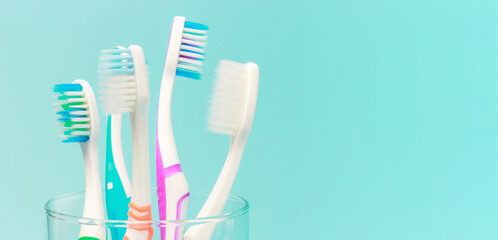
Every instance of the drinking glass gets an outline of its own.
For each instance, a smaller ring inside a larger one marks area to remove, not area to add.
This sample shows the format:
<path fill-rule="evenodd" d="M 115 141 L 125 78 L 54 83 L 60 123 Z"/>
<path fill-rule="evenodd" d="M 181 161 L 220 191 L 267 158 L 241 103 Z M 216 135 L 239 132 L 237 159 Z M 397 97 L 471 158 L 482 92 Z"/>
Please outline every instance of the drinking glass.
<path fill-rule="evenodd" d="M 145 226 L 153 231 L 153 240 L 161 240 L 161 229 L 171 228 L 175 228 L 185 232 L 192 227 L 204 224 L 216 225 L 211 240 L 248 240 L 249 230 L 249 205 L 247 201 L 240 197 L 232 195 L 229 196 L 223 211 L 220 215 L 212 217 L 195 219 L 195 217 L 208 197 L 208 193 L 204 192 L 191 192 L 189 199 L 187 218 L 184 220 L 175 220 L 171 221 L 159 220 L 157 205 L 157 194 L 152 194 L 152 221 L 138 221 L 116 220 L 96 219 L 82 218 L 85 192 L 77 192 L 63 195 L 49 200 L 45 205 L 47 220 L 47 228 L 48 240 L 77 240 L 81 226 L 85 225 L 100 226 L 105 228 L 107 232 L 107 240 L 123 240 L 121 239 L 111 239 L 111 231 L 122 231 L 130 227 Z"/>

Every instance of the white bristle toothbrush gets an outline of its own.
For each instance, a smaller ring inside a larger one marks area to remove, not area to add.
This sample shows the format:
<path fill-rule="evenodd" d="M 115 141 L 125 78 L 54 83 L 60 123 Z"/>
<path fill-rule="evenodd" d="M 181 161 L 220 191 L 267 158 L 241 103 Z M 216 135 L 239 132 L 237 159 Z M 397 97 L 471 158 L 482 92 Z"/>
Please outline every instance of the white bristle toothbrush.
<path fill-rule="evenodd" d="M 94 94 L 89 84 L 84 80 L 76 80 L 71 84 L 56 84 L 53 91 L 58 93 L 58 123 L 63 127 L 62 134 L 62 142 L 69 143 L 75 142 L 79 143 L 83 153 L 86 183 L 85 188 L 85 195 L 83 215 L 84 218 L 99 219 L 105 219 L 104 207 L 99 172 L 98 146 L 99 128 L 99 118 L 98 111 Z M 89 225 L 82 223 L 78 240 L 106 240 L 106 231 L 103 226 L 95 225 Z"/>
<path fill-rule="evenodd" d="M 204 48 L 206 45 L 208 27 L 202 24 L 185 21 L 185 17 L 177 16 L 173 20 L 166 58 L 159 97 L 156 139 L 156 159 L 157 187 L 159 214 L 161 220 L 175 220 L 184 219 L 186 216 L 189 194 L 189 188 L 181 167 L 174 139 L 171 118 L 171 99 L 175 76 L 181 76 L 198 80 L 201 76 L 201 68 L 204 58 Z M 178 240 L 183 239 L 183 227 L 176 227 L 166 226 L 166 229 L 161 228 L 161 240 Z"/>
<path fill-rule="evenodd" d="M 215 216 L 221 214 L 233 184 L 238 169 L 245 145 L 253 123 L 258 91 L 259 81 L 259 67 L 254 63 L 248 63 L 244 64 L 227 60 L 221 60 L 217 70 L 217 77 L 215 83 L 208 120 L 208 126 L 210 131 L 221 134 L 225 134 L 230 136 L 230 148 L 225 163 L 216 183 L 203 207 L 196 218 L 203 218 Z M 189 228 L 185 234 L 185 240 L 210 240 L 216 224 L 203 224 Z"/>
<path fill-rule="evenodd" d="M 105 197 L 107 216 L 108 220 L 128 220 L 128 207 L 131 196 L 131 185 L 126 168 L 123 155 L 121 135 L 122 113 L 116 113 L 114 114 L 109 114 L 107 118 L 106 152 L 105 177 Z M 105 88 L 104 92 L 110 90 L 106 86 L 115 76 L 115 72 L 119 75 L 123 66 L 122 63 L 115 64 L 115 71 L 111 70 L 109 63 L 113 64 L 112 61 L 106 61 L 98 64 L 98 71 L 103 70 L 103 74 L 99 72 L 99 83 Z M 123 239 L 126 229 L 124 228 L 111 228 L 110 230 L 112 239 Z M 104 107 L 109 103 L 105 101 L 109 95 L 103 92 L 102 97 Z M 111 107 L 105 110 L 109 112 L 117 111 Z M 116 49 L 125 49 L 123 46 Z M 104 56 L 108 56 L 108 53 L 104 53 Z M 118 98 L 112 100 L 120 101 Z"/>
<path fill-rule="evenodd" d="M 101 80 L 101 90 L 103 105 L 105 112 L 109 114 L 117 114 L 130 113 L 130 118 L 132 141 L 132 150 L 133 154 L 132 167 L 131 200 L 129 204 L 128 216 L 128 220 L 133 221 L 146 221 L 152 219 L 151 210 L 150 181 L 148 138 L 148 124 L 149 88 L 148 73 L 142 48 L 137 45 L 130 45 L 128 48 L 120 47 L 114 49 L 104 50 L 100 51 L 99 64 L 99 77 Z M 149 225 L 131 223 L 127 229 L 123 240 L 152 240 L 153 228 Z"/>

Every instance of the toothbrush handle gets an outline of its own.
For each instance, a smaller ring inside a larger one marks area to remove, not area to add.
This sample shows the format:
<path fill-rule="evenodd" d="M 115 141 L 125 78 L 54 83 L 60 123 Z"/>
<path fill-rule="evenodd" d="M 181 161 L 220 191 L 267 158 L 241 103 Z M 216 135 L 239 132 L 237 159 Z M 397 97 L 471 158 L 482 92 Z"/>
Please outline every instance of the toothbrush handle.
<path fill-rule="evenodd" d="M 123 240 L 137 240 L 141 239 L 152 240 L 153 232 L 152 223 L 132 223 L 127 230 Z M 128 219 L 130 221 L 148 221 L 152 220 L 151 209 L 151 205 L 145 206 L 140 206 L 133 202 L 130 202 L 129 206 Z"/>
<path fill-rule="evenodd" d="M 189 196 L 190 196 L 188 184 L 179 163 L 164 167 L 159 140 L 160 139 L 156 139 L 156 164 L 157 186 L 158 201 L 160 220 L 177 220 L 184 219 L 186 216 Z M 161 240 L 179 240 L 183 239 L 183 227 L 175 226 L 168 226 L 161 228 Z"/>
<path fill-rule="evenodd" d="M 221 214 L 230 192 L 236 176 L 247 138 L 245 135 L 241 137 L 236 137 L 232 139 L 230 149 L 224 165 L 215 185 L 208 198 L 196 218 L 203 218 L 215 216 Z M 217 223 L 205 223 L 207 224 L 196 225 L 188 229 L 185 235 L 185 240 L 210 240 Z"/>
<path fill-rule="evenodd" d="M 131 221 L 147 221 L 152 220 L 151 210 L 150 187 L 150 175 L 148 141 L 148 105 L 140 107 L 141 106 L 136 107 L 143 110 L 143 112 L 134 112 L 130 113 L 130 118 L 132 138 L 133 155 L 132 170 L 133 168 L 132 179 L 132 194 L 129 206 L 128 219 Z M 153 229 L 151 226 L 152 223 L 138 223 L 134 224 L 130 224 L 130 226 L 127 230 L 123 240 L 151 240 L 153 235 Z"/>
<path fill-rule="evenodd" d="M 107 215 L 108 219 L 113 220 L 127 220 L 128 205 L 130 202 L 130 182 L 126 170 L 123 157 L 121 141 L 121 124 L 122 114 L 113 114 L 108 116 L 107 123 L 106 154 L 106 160 L 105 183 L 106 181 L 105 195 Z M 123 239 L 126 229 L 124 228 L 112 228 L 111 233 L 112 239 Z"/>
<path fill-rule="evenodd" d="M 102 194 L 99 171 L 98 158 L 98 154 L 96 142 L 91 141 L 81 144 L 84 159 L 86 183 L 84 208 L 83 213 L 83 218 L 104 219 L 105 217 Z M 90 239 L 94 238 L 100 240 L 106 240 L 106 231 L 104 227 L 96 225 L 90 225 L 82 224 L 79 235 L 79 239 Z"/>

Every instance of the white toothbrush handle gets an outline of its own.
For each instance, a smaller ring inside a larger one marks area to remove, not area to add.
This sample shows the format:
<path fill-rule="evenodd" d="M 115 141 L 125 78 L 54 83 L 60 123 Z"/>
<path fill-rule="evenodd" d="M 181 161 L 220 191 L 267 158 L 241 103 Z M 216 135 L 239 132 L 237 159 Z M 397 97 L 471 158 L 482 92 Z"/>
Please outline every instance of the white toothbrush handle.
<path fill-rule="evenodd" d="M 174 138 L 171 116 L 171 99 L 175 78 L 183 30 L 185 23 L 185 17 L 176 16 L 173 22 L 161 84 L 160 94 L 158 106 L 157 123 L 156 154 L 156 169 L 158 202 L 159 214 L 161 220 L 179 220 L 186 218 L 189 194 L 189 189 L 187 181 L 181 169 L 180 162 Z M 167 226 L 161 229 L 161 240 L 183 240 L 183 227 Z"/>
<path fill-rule="evenodd" d="M 104 207 L 103 202 L 99 171 L 98 152 L 96 142 L 90 141 L 85 143 L 81 143 L 81 148 L 83 153 L 86 182 L 85 197 L 83 215 L 84 218 L 99 219 L 105 219 Z M 86 225 L 86 223 L 82 222 L 79 237 L 93 237 L 102 240 L 106 240 L 106 231 L 103 226 L 93 225 Z"/>
<path fill-rule="evenodd" d="M 189 192 L 188 184 L 181 167 L 177 152 L 171 121 L 171 94 L 173 81 L 164 80 L 162 84 L 163 87 L 161 93 L 158 115 L 158 121 L 156 145 L 156 166 L 157 188 L 159 215 L 161 220 L 178 220 L 186 218 L 188 204 Z M 166 228 L 161 228 L 161 240 L 179 240 L 183 239 L 183 227 L 166 226 Z"/>
<path fill-rule="evenodd" d="M 133 156 L 132 167 L 133 171 L 132 176 L 132 194 L 131 201 L 140 206 L 150 206 L 151 202 L 150 189 L 149 149 L 148 148 L 148 132 L 147 113 L 143 114 L 137 113 L 130 113 L 131 121 L 132 145 Z"/>
<path fill-rule="evenodd" d="M 171 153 L 166 152 L 164 159 L 163 156 L 163 150 L 158 131 L 156 151 L 156 169 L 157 185 L 158 203 L 159 215 L 161 220 L 176 220 L 185 219 L 187 212 L 188 201 L 190 194 L 188 184 L 185 177 L 178 159 L 166 159 L 171 156 Z M 172 225 L 173 224 L 161 228 L 161 240 L 179 240 L 183 239 L 183 231 L 184 227 L 177 227 Z M 173 162 L 174 164 L 165 167 L 164 162 Z M 174 142 L 168 142 L 169 146 L 173 145 L 174 148 Z M 162 130 L 166 129 L 169 124 L 166 124 Z"/>
<path fill-rule="evenodd" d="M 230 192 L 240 164 L 241 159 L 247 138 L 247 136 L 239 136 L 232 139 L 230 149 L 225 163 L 216 183 L 208 198 L 196 218 L 202 218 L 216 216 L 222 212 Z M 216 224 L 214 223 L 209 223 L 194 226 L 188 229 L 185 235 L 185 240 L 210 240 Z"/>
<path fill-rule="evenodd" d="M 133 57 L 133 62 L 135 69 L 136 85 L 136 105 L 134 111 L 130 113 L 130 119 L 132 138 L 132 150 L 133 154 L 132 167 L 132 194 L 129 206 L 128 219 L 131 221 L 148 221 L 152 220 L 151 207 L 150 173 L 148 131 L 149 90 L 149 85 L 147 77 L 147 69 L 145 65 L 145 58 L 141 47 L 137 45 L 130 45 L 129 48 Z M 151 224 L 131 224 L 125 234 L 124 240 L 148 240 L 152 239 L 153 231 Z"/>
<path fill-rule="evenodd" d="M 132 193 L 128 215 L 130 221 L 143 221 L 152 220 L 151 209 L 149 160 L 148 139 L 148 120 L 147 113 L 134 112 L 130 113 L 133 151 L 133 158 L 132 167 L 133 171 L 132 176 Z M 125 240 L 148 240 L 152 238 L 153 230 L 149 224 L 132 224 L 127 230 L 124 239 Z"/>

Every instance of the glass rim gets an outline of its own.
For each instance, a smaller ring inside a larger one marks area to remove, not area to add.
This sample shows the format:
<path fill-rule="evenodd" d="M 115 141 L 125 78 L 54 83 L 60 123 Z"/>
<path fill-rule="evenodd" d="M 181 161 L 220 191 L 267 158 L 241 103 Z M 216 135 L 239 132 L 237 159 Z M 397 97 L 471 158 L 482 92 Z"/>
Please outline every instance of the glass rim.
<path fill-rule="evenodd" d="M 99 219 L 87 218 L 57 211 L 51 207 L 58 201 L 73 196 L 84 195 L 85 191 L 81 191 L 79 192 L 73 192 L 64 194 L 50 199 L 44 204 L 44 208 L 47 215 L 61 220 L 83 224 L 94 225 L 106 225 L 117 226 L 124 225 L 128 226 L 132 224 L 153 224 L 159 226 L 164 226 L 173 224 L 177 225 L 181 225 L 193 223 L 196 224 L 205 223 L 220 222 L 235 218 L 247 213 L 249 210 L 249 202 L 245 199 L 239 196 L 230 194 L 227 200 L 231 199 L 241 203 L 242 207 L 226 213 L 215 216 L 209 217 L 191 219 L 173 220 L 149 220 L 145 221 L 135 220 L 119 220 Z M 200 192 L 193 192 L 193 195 L 203 195 L 207 196 L 210 194 L 201 190 Z"/>

